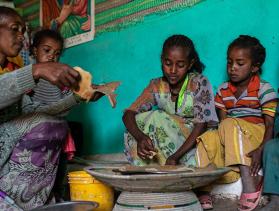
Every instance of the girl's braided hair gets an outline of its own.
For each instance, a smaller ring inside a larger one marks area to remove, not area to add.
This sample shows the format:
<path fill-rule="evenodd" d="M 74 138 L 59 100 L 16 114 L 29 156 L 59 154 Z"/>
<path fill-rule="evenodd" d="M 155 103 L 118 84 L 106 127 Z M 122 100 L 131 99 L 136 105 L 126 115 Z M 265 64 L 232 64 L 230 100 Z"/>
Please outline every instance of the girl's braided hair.
<path fill-rule="evenodd" d="M 162 56 L 163 57 L 168 49 L 175 46 L 176 47 L 181 47 L 186 49 L 188 53 L 188 57 L 189 61 L 194 60 L 194 63 L 189 71 L 190 72 L 191 72 L 195 71 L 200 73 L 203 71 L 204 67 L 203 63 L 200 60 L 197 52 L 193 43 L 191 39 L 184 35 L 173 35 L 168 38 L 165 41 L 163 45 Z"/>

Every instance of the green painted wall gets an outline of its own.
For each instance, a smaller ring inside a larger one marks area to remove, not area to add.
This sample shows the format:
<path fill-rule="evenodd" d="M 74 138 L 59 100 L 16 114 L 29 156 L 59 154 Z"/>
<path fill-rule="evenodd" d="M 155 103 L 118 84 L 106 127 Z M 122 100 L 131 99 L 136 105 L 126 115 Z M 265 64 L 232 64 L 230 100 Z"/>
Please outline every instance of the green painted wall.
<path fill-rule="evenodd" d="M 192 38 L 206 67 L 204 74 L 208 77 L 213 85 L 215 91 L 218 86 L 226 77 L 225 67 L 226 59 L 226 50 L 229 43 L 240 34 L 248 34 L 258 37 L 267 49 L 267 58 L 263 68 L 263 78 L 270 82 L 277 89 L 279 84 L 278 80 L 279 70 L 279 0 L 207 0 L 193 7 L 161 15 L 153 15 L 146 18 L 143 22 L 120 31 L 101 34 L 92 41 L 66 50 L 61 61 L 74 66 L 78 65 L 93 73 L 95 83 L 101 83 L 116 80 L 121 80 L 122 84 L 118 91 L 118 108 L 112 109 L 107 99 L 103 97 L 99 102 L 79 106 L 72 111 L 70 118 L 83 122 L 85 133 L 85 140 L 84 153 L 104 153 L 121 152 L 123 148 L 123 136 L 124 126 L 121 119 L 123 110 L 131 104 L 151 79 L 161 75 L 160 64 L 160 54 L 163 41 L 172 34 L 184 34 Z"/>

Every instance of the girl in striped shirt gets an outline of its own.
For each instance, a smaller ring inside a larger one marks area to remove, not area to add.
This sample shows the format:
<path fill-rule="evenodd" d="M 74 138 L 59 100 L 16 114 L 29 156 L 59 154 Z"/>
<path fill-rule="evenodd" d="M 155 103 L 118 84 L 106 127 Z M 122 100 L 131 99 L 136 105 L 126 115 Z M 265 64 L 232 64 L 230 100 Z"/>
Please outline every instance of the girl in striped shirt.
<path fill-rule="evenodd" d="M 261 186 L 260 177 L 258 174 L 261 168 L 262 153 L 264 144 L 273 137 L 273 132 L 274 118 L 277 102 L 277 97 L 276 93 L 269 83 L 260 78 L 261 68 L 266 56 L 265 49 L 257 38 L 246 35 L 241 35 L 229 45 L 227 53 L 227 70 L 229 81 L 224 83 L 219 87 L 215 100 L 215 104 L 220 122 L 218 130 L 207 132 L 198 138 L 198 149 L 196 155 L 200 167 L 205 166 L 211 163 L 215 163 L 218 167 L 229 166 L 233 170 L 222 178 L 223 182 L 229 183 L 237 180 L 240 176 L 242 180 L 243 188 L 239 204 L 239 210 L 254 210 L 258 204 L 261 194 Z"/>

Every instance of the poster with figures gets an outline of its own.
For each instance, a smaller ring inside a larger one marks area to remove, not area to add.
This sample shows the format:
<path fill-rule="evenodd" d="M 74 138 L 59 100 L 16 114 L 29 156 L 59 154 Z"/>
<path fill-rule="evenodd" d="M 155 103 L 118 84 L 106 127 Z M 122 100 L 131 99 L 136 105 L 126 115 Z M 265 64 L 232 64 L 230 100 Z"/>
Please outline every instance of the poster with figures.
<path fill-rule="evenodd" d="M 65 38 L 65 48 L 93 40 L 95 31 L 94 22 L 94 0 L 41 0 L 40 3 L 41 6 L 40 11 L 41 24 L 43 28 L 48 28 L 60 31 L 61 35 Z"/>

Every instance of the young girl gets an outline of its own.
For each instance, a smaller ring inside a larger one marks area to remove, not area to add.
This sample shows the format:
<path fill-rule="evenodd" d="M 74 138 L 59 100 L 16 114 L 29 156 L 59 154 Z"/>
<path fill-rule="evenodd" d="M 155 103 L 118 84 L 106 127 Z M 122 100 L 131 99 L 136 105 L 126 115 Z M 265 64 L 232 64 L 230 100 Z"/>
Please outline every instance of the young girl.
<path fill-rule="evenodd" d="M 219 167 L 226 166 L 230 166 L 234 171 L 227 180 L 228 183 L 234 181 L 238 178 L 235 172 L 239 172 L 242 180 L 243 188 L 239 204 L 239 210 L 251 210 L 255 209 L 259 201 L 261 193 L 261 183 L 259 180 L 258 173 L 261 167 L 261 161 L 264 143 L 272 138 L 273 132 L 274 117 L 277 101 L 276 93 L 270 84 L 260 79 L 261 67 L 265 59 L 265 49 L 258 39 L 245 35 L 241 35 L 229 45 L 227 53 L 227 69 L 229 81 L 221 85 L 215 98 L 215 103 L 219 117 L 221 122 L 217 131 L 209 131 L 200 137 L 197 149 L 197 158 L 199 166 L 203 167 L 212 162 Z"/>
<path fill-rule="evenodd" d="M 125 137 L 125 151 L 129 161 L 135 165 L 144 165 L 154 163 L 175 165 L 180 163 L 187 165 L 195 165 L 195 159 L 194 159 L 196 139 L 199 135 L 205 131 L 209 122 L 217 122 L 217 117 L 214 106 L 214 99 L 211 86 L 208 80 L 201 73 L 204 67 L 199 58 L 192 41 L 187 37 L 183 35 L 173 35 L 164 42 L 161 57 L 163 76 L 152 80 L 135 102 L 126 110 L 123 116 L 123 121 L 128 131 Z"/>

